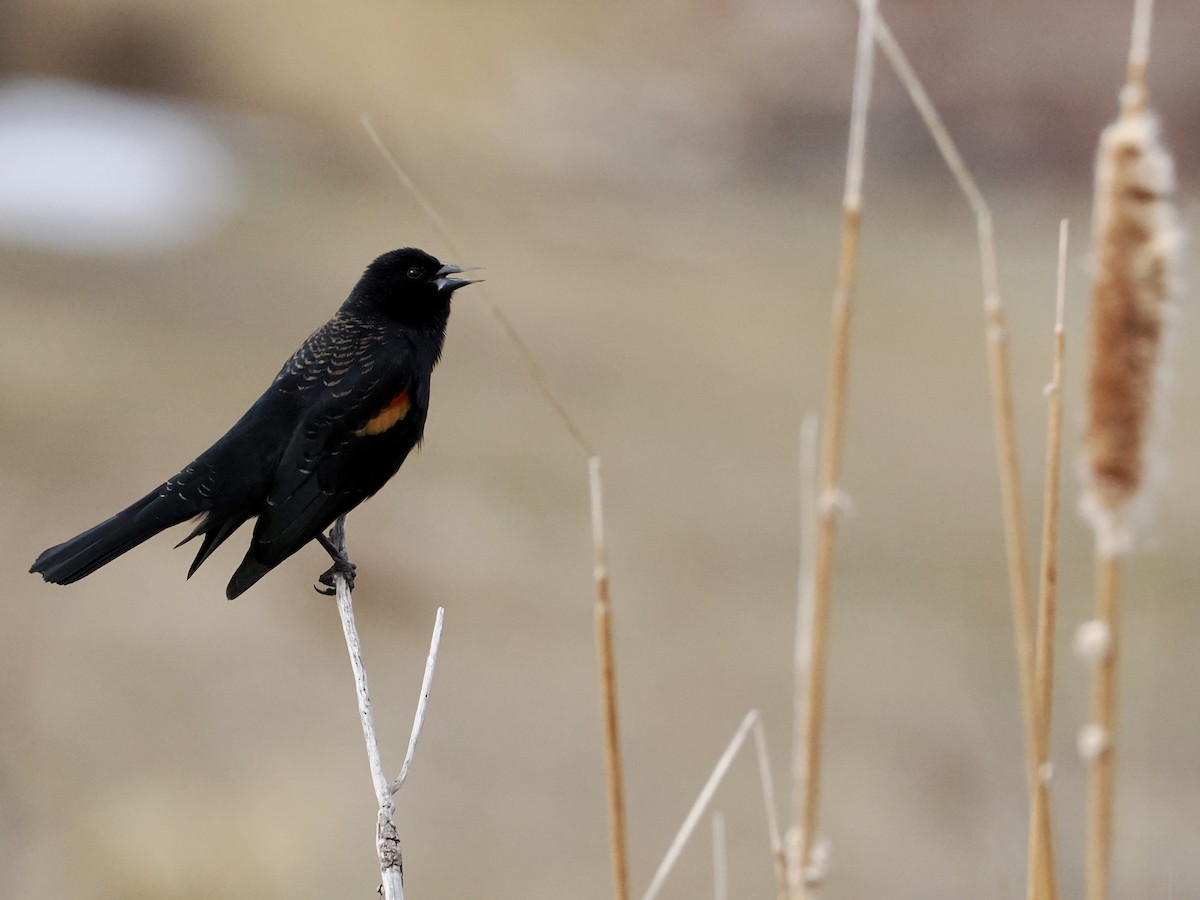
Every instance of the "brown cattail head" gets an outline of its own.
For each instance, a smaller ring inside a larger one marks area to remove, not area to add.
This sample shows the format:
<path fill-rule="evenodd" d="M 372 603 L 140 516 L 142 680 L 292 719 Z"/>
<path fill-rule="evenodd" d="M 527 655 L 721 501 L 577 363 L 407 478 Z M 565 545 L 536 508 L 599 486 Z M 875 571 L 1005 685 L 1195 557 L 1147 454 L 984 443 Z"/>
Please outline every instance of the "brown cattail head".
<path fill-rule="evenodd" d="M 1093 251 L 1096 267 L 1091 310 L 1091 354 L 1088 393 L 1084 510 L 1096 532 L 1098 552 L 1107 557 L 1128 551 L 1130 539 L 1130 513 L 1144 486 L 1148 457 L 1148 440 L 1179 232 L 1175 212 L 1167 196 L 1173 189 L 1172 161 L 1159 142 L 1156 120 L 1139 106 L 1125 109 L 1120 118 L 1103 132 L 1098 152 L 1093 230 Z"/>

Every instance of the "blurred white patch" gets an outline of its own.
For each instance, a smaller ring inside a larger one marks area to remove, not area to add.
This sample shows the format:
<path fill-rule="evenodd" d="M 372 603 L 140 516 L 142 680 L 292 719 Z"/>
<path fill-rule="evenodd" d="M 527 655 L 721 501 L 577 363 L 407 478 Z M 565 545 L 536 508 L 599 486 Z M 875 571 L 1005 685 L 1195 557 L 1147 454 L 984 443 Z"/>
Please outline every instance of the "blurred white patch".
<path fill-rule="evenodd" d="M 1077 737 L 1077 750 L 1081 758 L 1087 762 L 1093 761 L 1110 748 L 1109 734 L 1097 724 L 1091 723 L 1080 728 Z"/>
<path fill-rule="evenodd" d="M 132 254 L 164 250 L 194 241 L 212 231 L 234 208 L 238 194 L 233 155 L 205 117 L 185 104 L 110 91 L 62 80 L 20 79 L 0 84 L 0 243 L 87 254 Z"/>
<path fill-rule="evenodd" d="M 1093 619 L 1083 622 L 1077 627 L 1074 637 L 1074 647 L 1076 655 L 1082 660 L 1091 664 L 1096 664 L 1107 656 L 1111 647 L 1111 632 L 1108 626 L 1102 621 Z"/>

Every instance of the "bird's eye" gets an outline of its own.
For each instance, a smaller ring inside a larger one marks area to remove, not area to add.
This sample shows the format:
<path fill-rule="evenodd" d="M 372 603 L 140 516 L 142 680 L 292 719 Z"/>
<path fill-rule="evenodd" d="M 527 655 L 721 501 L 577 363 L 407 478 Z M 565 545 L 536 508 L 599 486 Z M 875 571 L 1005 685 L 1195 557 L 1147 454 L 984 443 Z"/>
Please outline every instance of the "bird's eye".
<path fill-rule="evenodd" d="M 424 273 L 423 268 L 414 266 L 408 269 L 405 274 L 408 279 L 413 280 L 421 279 Z"/>

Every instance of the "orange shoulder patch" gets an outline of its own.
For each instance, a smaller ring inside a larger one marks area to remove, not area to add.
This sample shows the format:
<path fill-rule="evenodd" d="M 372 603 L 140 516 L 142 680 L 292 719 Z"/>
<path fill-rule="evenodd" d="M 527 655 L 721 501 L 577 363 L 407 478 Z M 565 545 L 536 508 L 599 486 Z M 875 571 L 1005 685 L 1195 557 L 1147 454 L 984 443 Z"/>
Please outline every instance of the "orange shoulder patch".
<path fill-rule="evenodd" d="M 386 431 L 405 418 L 410 408 L 410 402 L 407 391 L 401 391 L 378 413 L 374 416 L 362 427 L 354 432 L 358 436 L 376 435 Z"/>

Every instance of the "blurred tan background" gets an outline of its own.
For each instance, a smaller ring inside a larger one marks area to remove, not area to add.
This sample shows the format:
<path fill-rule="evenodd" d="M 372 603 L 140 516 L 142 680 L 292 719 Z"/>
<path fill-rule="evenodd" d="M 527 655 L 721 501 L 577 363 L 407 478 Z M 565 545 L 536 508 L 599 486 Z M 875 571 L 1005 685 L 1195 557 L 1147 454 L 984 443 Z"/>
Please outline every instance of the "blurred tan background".
<path fill-rule="evenodd" d="M 784 809 L 796 568 L 799 419 L 823 400 L 855 24 L 848 2 L 469 3 L 216 3 L 11 0 L 0 9 L 0 471 L 6 600 L 0 639 L 0 896 L 16 898 L 373 897 L 373 799 L 336 610 L 309 587 L 328 562 L 319 547 L 303 552 L 234 604 L 222 592 L 245 542 L 238 536 L 187 582 L 188 554 L 163 535 L 71 588 L 48 587 L 25 573 L 34 555 L 123 507 L 191 459 L 240 415 L 302 339 L 334 310 L 370 258 L 400 244 L 450 254 L 370 144 L 358 120 L 365 110 L 446 219 L 523 335 L 604 460 L 634 892 L 639 895 L 720 751 L 747 708 L 762 709 Z M 872 125 L 843 485 L 855 504 L 840 531 L 833 611 L 823 828 L 834 846 L 827 898 L 1022 897 L 1026 822 L 1021 746 L 972 219 L 891 74 L 880 61 Z M 388 768 L 399 769 L 436 606 L 446 606 L 446 632 L 425 735 L 399 805 L 409 894 L 414 898 L 610 896 L 593 632 L 585 458 L 535 389 L 474 290 L 458 295 L 423 451 L 348 523 L 359 621 Z M 883 4 L 995 208 L 1002 284 L 1009 310 L 1029 533 L 1037 535 L 1057 222 L 1070 216 L 1068 417 L 1055 744 L 1057 825 L 1064 897 L 1081 892 L 1083 792 L 1073 738 L 1087 711 L 1086 670 L 1070 653 L 1070 630 L 1090 613 L 1090 540 L 1073 511 L 1084 349 L 1090 163 L 1098 132 L 1115 113 L 1131 11 L 1125 2 L 982 5 L 913 0 Z M 1197 322 L 1181 294 L 1156 513 L 1128 573 L 1121 689 L 1116 897 L 1200 897 L 1200 615 Z M 1167 0 L 1157 10 L 1150 89 L 1181 171 L 1181 213 L 1195 230 L 1200 7 Z M 728 824 L 732 897 L 773 896 L 756 775 L 744 758 L 715 799 Z M 708 828 L 701 828 L 666 896 L 711 897 Z"/>

